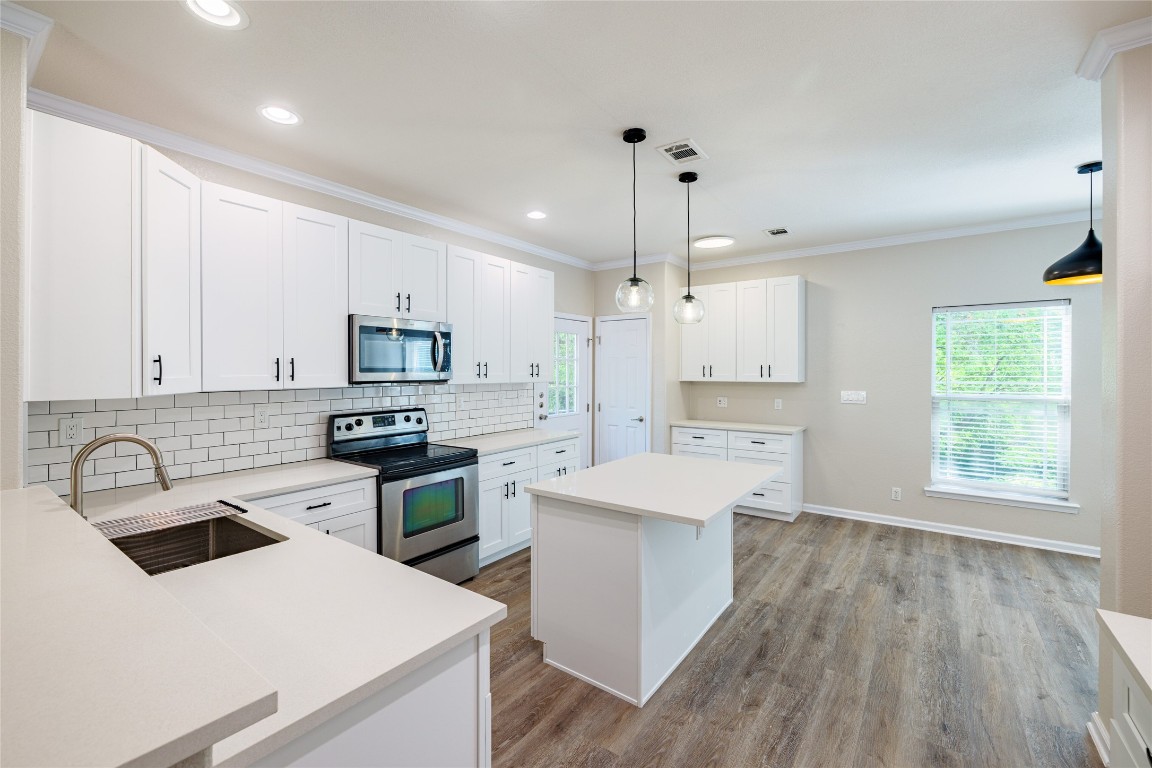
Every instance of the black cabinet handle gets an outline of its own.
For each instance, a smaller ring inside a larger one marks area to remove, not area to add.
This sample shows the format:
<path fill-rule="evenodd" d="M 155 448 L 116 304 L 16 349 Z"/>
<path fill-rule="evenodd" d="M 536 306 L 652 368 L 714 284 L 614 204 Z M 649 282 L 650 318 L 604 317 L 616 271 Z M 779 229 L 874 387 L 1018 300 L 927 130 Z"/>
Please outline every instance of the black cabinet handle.
<path fill-rule="evenodd" d="M 305 511 L 312 510 L 326 507 L 331 506 L 332 502 L 328 501 L 329 502 L 324 502 L 319 504 L 307 506 Z"/>
<path fill-rule="evenodd" d="M 766 494 L 755 492 L 751 495 L 756 496 L 758 496 L 762 497 Z"/>
<path fill-rule="evenodd" d="M 481 363 L 479 362 L 478 361 L 476 365 L 477 369 L 477 377 L 480 378 L 481 376 Z"/>
<path fill-rule="evenodd" d="M 702 365 L 702 378 L 706 376 L 706 366 L 704 365 Z"/>
<path fill-rule="evenodd" d="M 753 440 L 752 439 L 751 444 L 763 445 L 766 443 L 763 441 L 759 441 Z"/>
<path fill-rule="evenodd" d="M 769 363 L 768 370 L 768 378 L 771 378 L 771 366 Z"/>
<path fill-rule="evenodd" d="M 559 476 L 562 474 L 562 470 L 558 468 L 556 471 L 557 471 L 557 475 Z"/>
<path fill-rule="evenodd" d="M 407 294 L 406 299 L 407 303 L 406 308 L 406 312 L 410 313 L 411 311 L 411 294 Z"/>
<path fill-rule="evenodd" d="M 398 292 L 396 295 L 396 311 L 398 314 L 401 310 L 401 294 Z"/>
<path fill-rule="evenodd" d="M 159 385 L 162 385 L 163 372 L 161 355 L 157 354 L 157 355 L 153 362 L 157 363 L 159 367 L 158 370 L 158 375 L 152 380 Z"/>
<path fill-rule="evenodd" d="M 562 468 L 563 474 L 567 475 L 566 474 L 567 472 L 567 468 L 565 467 Z"/>
<path fill-rule="evenodd" d="M 275 361 L 275 381 L 280 381 L 280 359 L 278 356 Z"/>
<path fill-rule="evenodd" d="M 712 367 L 710 364 L 708 367 L 708 376 L 711 377 L 712 377 Z"/>
<path fill-rule="evenodd" d="M 764 376 L 764 366 L 762 363 L 760 366 L 760 375 L 762 379 Z"/>
<path fill-rule="evenodd" d="M 484 378 L 488 378 L 488 365 L 485 361 L 484 366 Z"/>
<path fill-rule="evenodd" d="M 515 497 L 516 495 L 516 481 L 512 481 L 511 486 L 512 484 L 512 496 Z"/>
<path fill-rule="evenodd" d="M 555 454 L 562 454 L 566 452 L 566 449 L 562 449 L 554 451 Z"/>
<path fill-rule="evenodd" d="M 531 378 L 535 375 L 534 372 L 534 364 L 530 363 L 529 366 L 529 374 Z"/>
<path fill-rule="evenodd" d="M 294 358 L 290 358 L 290 381 L 294 381 L 295 377 Z"/>
<path fill-rule="evenodd" d="M 508 466 L 513 465 L 517 462 L 515 461 L 511 461 L 507 462 L 503 462 L 502 466 Z"/>
<path fill-rule="evenodd" d="M 509 484 L 505 482 L 504 488 L 505 492 L 504 493 L 504 498 L 507 499 L 509 498 Z"/>
<path fill-rule="evenodd" d="M 703 440 L 706 438 L 703 436 L 691 436 L 692 439 L 696 439 Z"/>

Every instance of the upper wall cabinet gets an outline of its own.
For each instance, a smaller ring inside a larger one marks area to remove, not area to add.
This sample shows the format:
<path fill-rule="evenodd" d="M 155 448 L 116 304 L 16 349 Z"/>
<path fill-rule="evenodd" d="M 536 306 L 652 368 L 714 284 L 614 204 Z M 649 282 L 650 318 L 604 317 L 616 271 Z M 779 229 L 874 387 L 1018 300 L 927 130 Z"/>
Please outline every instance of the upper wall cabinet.
<path fill-rule="evenodd" d="M 510 381 L 509 362 L 510 298 L 512 263 L 505 259 L 456 246 L 447 246 L 447 320 L 453 327 L 453 381 L 459 383 L 501 383 Z"/>
<path fill-rule="evenodd" d="M 141 147 L 142 173 L 141 207 L 142 315 L 142 333 L 144 368 L 143 393 L 147 395 L 201 392 L 201 210 L 200 179 L 150 147 Z"/>
<path fill-rule="evenodd" d="M 705 302 L 705 319 L 701 324 L 681 326 L 681 381 L 721 381 L 798 382 L 805 381 L 805 281 L 798 275 L 699 287 L 693 291 Z"/>
<path fill-rule="evenodd" d="M 343 217 L 286 203 L 283 208 L 284 226 L 284 355 L 287 361 L 286 388 L 342 387 L 348 385 L 348 220 Z"/>
<path fill-rule="evenodd" d="M 512 262 L 511 267 L 511 302 L 510 306 L 509 351 L 511 375 L 513 381 L 549 382 L 552 378 L 554 310 L 554 272 Z"/>
<path fill-rule="evenodd" d="M 351 221 L 349 225 L 349 274 L 348 303 L 350 313 L 441 322 L 446 321 L 446 244 L 425 238 L 358 221 Z"/>

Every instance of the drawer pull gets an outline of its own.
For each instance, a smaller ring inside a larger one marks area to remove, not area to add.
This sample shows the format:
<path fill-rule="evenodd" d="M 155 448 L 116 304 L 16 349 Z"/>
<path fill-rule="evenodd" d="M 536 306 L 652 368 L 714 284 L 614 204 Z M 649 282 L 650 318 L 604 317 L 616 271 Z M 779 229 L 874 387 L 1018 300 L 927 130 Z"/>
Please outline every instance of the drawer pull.
<path fill-rule="evenodd" d="M 693 440 L 694 439 L 704 440 L 706 438 L 703 436 L 691 436 Z"/>
<path fill-rule="evenodd" d="M 329 501 L 318 504 L 307 506 L 305 510 L 312 510 L 330 506 L 333 504 Z"/>
<path fill-rule="evenodd" d="M 513 465 L 517 462 L 514 459 L 513 461 L 503 462 L 502 466 L 508 466 Z"/>
<path fill-rule="evenodd" d="M 763 497 L 766 495 L 765 494 L 757 492 L 755 492 L 751 495 L 756 496 Z"/>
<path fill-rule="evenodd" d="M 751 444 L 764 445 L 766 441 L 761 441 L 753 440 L 749 442 L 753 443 Z"/>
<path fill-rule="evenodd" d="M 566 449 L 561 449 L 559 450 L 555 450 L 554 453 L 557 454 L 561 454 L 566 453 Z"/>

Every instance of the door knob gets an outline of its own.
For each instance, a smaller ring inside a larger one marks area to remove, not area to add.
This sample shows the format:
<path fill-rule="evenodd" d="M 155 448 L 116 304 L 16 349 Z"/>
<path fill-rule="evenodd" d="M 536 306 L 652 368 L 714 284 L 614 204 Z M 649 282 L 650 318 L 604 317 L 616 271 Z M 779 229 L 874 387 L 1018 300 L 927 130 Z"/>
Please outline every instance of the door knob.
<path fill-rule="evenodd" d="M 548 419 L 548 415 L 546 414 L 539 414 L 538 417 L 539 420 L 546 420 Z"/>
<path fill-rule="evenodd" d="M 629 420 L 640 422 L 644 422 L 644 418 L 645 417 L 641 416 Z"/>

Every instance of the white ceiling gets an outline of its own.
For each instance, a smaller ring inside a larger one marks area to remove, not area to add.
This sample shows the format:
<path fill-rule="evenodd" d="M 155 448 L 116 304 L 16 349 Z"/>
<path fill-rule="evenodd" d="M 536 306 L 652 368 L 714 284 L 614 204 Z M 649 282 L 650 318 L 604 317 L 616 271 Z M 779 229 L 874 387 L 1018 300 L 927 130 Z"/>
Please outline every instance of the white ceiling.
<path fill-rule="evenodd" d="M 85 2 L 21 2 L 56 21 L 31 86 L 595 263 L 631 257 L 631 148 L 619 138 L 625 127 L 644 127 L 650 139 L 638 146 L 639 253 L 685 255 L 684 188 L 675 178 L 682 169 L 701 174 L 693 189 L 693 235 L 731 234 L 736 245 L 707 252 L 693 249 L 694 261 L 741 257 L 905 234 L 1084 211 L 1088 187 L 1073 167 L 1101 156 L 1099 84 L 1075 77 L 1075 69 L 1097 31 L 1149 15 L 1150 2 L 291 2 L 240 0 L 252 21 L 246 30 L 228 32 L 202 23 L 174 2 Z M 657 146 L 690 136 L 711 158 L 677 169 L 655 152 Z M 257 115 L 258 106 L 272 102 L 288 106 L 304 116 L 298 127 L 275 126 Z M 770 240 L 761 230 L 781 226 L 793 234 Z M 537 207 L 549 214 L 544 221 L 529 221 L 524 213 Z"/>

